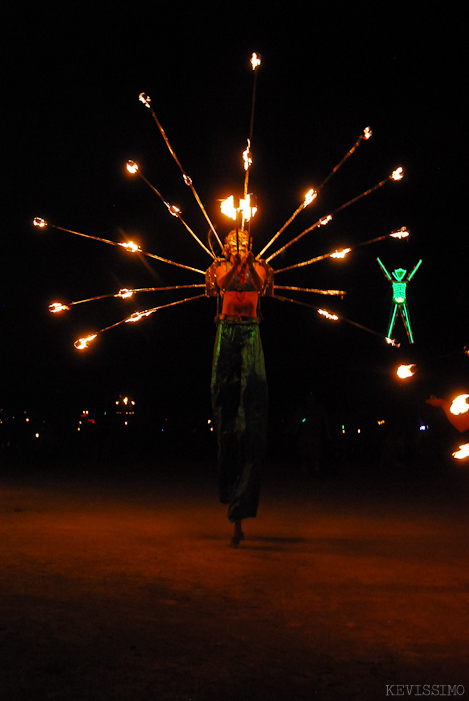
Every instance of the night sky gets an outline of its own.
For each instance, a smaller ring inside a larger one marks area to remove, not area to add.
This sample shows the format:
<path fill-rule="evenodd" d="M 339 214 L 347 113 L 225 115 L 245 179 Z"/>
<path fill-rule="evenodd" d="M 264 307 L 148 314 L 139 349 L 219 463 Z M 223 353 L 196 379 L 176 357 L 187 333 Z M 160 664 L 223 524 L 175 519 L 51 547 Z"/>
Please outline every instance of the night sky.
<path fill-rule="evenodd" d="M 321 183 L 369 125 L 374 133 L 326 185 L 318 202 L 299 216 L 278 242 L 282 244 L 318 219 L 385 178 L 400 165 L 406 175 L 338 214 L 328 226 L 307 236 L 272 263 L 274 269 L 407 227 L 412 235 L 408 242 L 390 240 L 355 250 L 346 261 L 326 261 L 278 276 L 277 283 L 348 290 L 344 300 L 311 296 L 306 299 L 386 336 L 392 291 L 375 261 L 378 255 L 390 271 L 424 261 L 407 289 L 415 346 L 409 346 L 400 318 L 394 332 L 402 347 L 390 349 L 380 337 L 343 322 L 337 326 L 321 319 L 314 310 L 267 299 L 262 303 L 262 331 L 273 413 L 293 407 L 306 391 L 313 390 L 328 407 L 380 406 L 380 402 L 424 401 L 425 396 L 469 390 L 468 361 L 462 350 L 468 343 L 467 235 L 462 210 L 465 199 L 465 134 L 462 128 L 463 70 L 466 49 L 461 4 L 415 4 L 411 12 L 402 3 L 327 3 L 327 9 L 301 3 L 254 5 L 242 19 L 240 6 L 171 3 L 171 9 L 109 6 L 107 12 L 82 2 L 4 10 L 4 88 L 6 179 L 2 256 L 2 403 L 60 410 L 76 403 L 101 405 L 123 392 L 158 407 L 210 413 L 209 383 L 216 302 L 208 298 L 162 311 L 135 325 L 124 325 L 101 335 L 86 353 L 75 350 L 73 340 L 126 317 L 130 312 L 177 298 L 146 293 L 127 302 L 111 299 L 73 307 L 67 316 L 51 315 L 47 306 L 54 301 L 69 302 L 134 286 L 141 287 L 203 282 L 202 276 L 50 228 L 40 232 L 30 224 L 35 215 L 61 227 L 114 240 L 138 239 L 143 249 L 202 270 L 211 260 L 140 178 L 130 179 L 123 168 L 127 159 L 138 161 L 145 176 L 168 200 L 181 208 L 184 218 L 205 243 L 208 227 L 152 119 L 137 97 L 144 90 L 221 237 L 230 229 L 216 201 L 243 189 L 242 155 L 249 132 L 253 78 L 249 60 L 253 50 L 263 55 L 257 81 L 250 187 L 260 202 L 253 228 L 254 250 L 262 247 L 299 206 L 307 189 Z M 417 362 L 420 372 L 410 391 L 398 386 L 391 373 L 400 362 Z"/>

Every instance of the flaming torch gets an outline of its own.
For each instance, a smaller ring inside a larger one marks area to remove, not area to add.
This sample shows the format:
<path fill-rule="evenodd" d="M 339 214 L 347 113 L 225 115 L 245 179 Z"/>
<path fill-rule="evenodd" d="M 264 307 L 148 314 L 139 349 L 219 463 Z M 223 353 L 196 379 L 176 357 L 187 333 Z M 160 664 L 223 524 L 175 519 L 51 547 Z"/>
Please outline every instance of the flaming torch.
<path fill-rule="evenodd" d="M 91 343 L 97 336 L 97 334 L 93 334 L 89 336 L 81 338 L 74 342 L 74 346 L 79 350 L 82 350 L 87 348 L 90 342 Z"/>
<path fill-rule="evenodd" d="M 453 457 L 460 460 L 469 457 L 469 443 L 467 443 L 460 446 L 459 445 L 459 450 L 452 453 Z"/>
<path fill-rule="evenodd" d="M 453 415 L 457 415 L 464 414 L 469 412 L 469 404 L 466 402 L 469 398 L 469 394 L 462 394 L 454 399 L 451 405 L 450 410 Z"/>
<path fill-rule="evenodd" d="M 396 373 L 399 378 L 403 379 L 407 379 L 411 377 L 415 374 L 415 364 L 410 364 L 406 365 L 400 365 L 397 370 Z"/>

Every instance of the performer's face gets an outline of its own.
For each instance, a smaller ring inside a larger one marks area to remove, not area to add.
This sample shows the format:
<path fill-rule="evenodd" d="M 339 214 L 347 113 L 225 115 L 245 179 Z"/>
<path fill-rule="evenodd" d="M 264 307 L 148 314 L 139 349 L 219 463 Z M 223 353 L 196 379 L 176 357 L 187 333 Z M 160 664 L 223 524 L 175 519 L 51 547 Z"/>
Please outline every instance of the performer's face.
<path fill-rule="evenodd" d="M 239 235 L 237 242 L 236 236 L 229 237 L 226 241 L 226 245 L 228 249 L 230 257 L 235 256 L 239 251 L 240 258 L 244 258 L 248 252 L 249 244 L 248 237 L 243 235 Z"/>

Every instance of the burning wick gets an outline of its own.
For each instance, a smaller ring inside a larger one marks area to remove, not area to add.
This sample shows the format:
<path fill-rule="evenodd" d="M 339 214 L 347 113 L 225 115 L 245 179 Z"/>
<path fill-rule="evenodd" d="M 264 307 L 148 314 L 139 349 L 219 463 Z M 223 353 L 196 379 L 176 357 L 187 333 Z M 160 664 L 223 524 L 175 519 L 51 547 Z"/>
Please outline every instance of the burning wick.
<path fill-rule="evenodd" d="M 261 64 L 261 58 L 259 54 L 253 53 L 251 57 L 251 65 L 253 70 L 256 70 Z"/>
<path fill-rule="evenodd" d="M 332 314 L 326 310 L 322 309 L 317 309 L 318 313 L 330 320 L 338 321 L 338 316 L 334 314 Z"/>
<path fill-rule="evenodd" d="M 252 164 L 252 159 L 250 149 L 250 139 L 248 139 L 247 142 L 247 147 L 243 153 L 244 168 L 246 172 L 249 169 Z"/>
<path fill-rule="evenodd" d="M 74 346 L 79 350 L 85 349 L 87 348 L 89 343 L 94 340 L 97 336 L 97 334 L 94 334 L 87 337 L 85 337 L 81 338 L 74 342 Z"/>
<path fill-rule="evenodd" d="M 304 209 L 305 208 L 315 200 L 317 196 L 317 192 L 313 189 L 310 189 L 306 194 L 303 204 Z"/>
<path fill-rule="evenodd" d="M 149 316 L 154 312 L 151 310 L 147 311 L 141 312 L 134 312 L 130 317 L 125 320 L 126 323 L 132 322 L 136 322 L 140 320 L 145 316 Z"/>
<path fill-rule="evenodd" d="M 146 107 L 150 109 L 150 106 L 151 98 L 143 92 L 139 94 L 139 101 L 141 101 Z"/>
<path fill-rule="evenodd" d="M 52 313 L 57 313 L 63 311 L 67 311 L 70 309 L 69 306 L 67 306 L 61 303 L 56 302 L 49 305 L 49 311 Z"/>
<path fill-rule="evenodd" d="M 466 413 L 469 411 L 469 405 L 466 400 L 469 398 L 469 394 L 463 394 L 455 398 L 452 403 L 450 408 L 450 412 L 455 415 L 458 415 Z"/>
<path fill-rule="evenodd" d="M 333 252 L 330 257 L 338 259 L 338 258 L 342 258 L 343 259 L 351 250 L 351 248 L 346 248 L 341 250 Z"/>
<path fill-rule="evenodd" d="M 469 443 L 467 443 L 460 446 L 459 445 L 459 450 L 452 453 L 452 456 L 457 459 L 463 459 L 467 457 L 469 457 Z"/>
<path fill-rule="evenodd" d="M 126 249 L 127 251 L 135 253 L 136 252 L 141 252 L 141 250 L 140 246 L 131 241 L 123 243 L 119 243 L 118 245 Z"/>
<path fill-rule="evenodd" d="M 395 181 L 397 181 L 401 180 L 404 176 L 404 172 L 402 167 L 398 167 L 391 175 L 390 177 Z"/>
<path fill-rule="evenodd" d="M 113 296 L 118 297 L 124 299 L 130 298 L 133 295 L 134 291 L 130 289 L 123 288 L 116 294 Z"/>
<path fill-rule="evenodd" d="M 414 368 L 416 367 L 415 364 L 411 364 L 407 365 L 400 365 L 397 370 L 397 374 L 401 379 L 405 379 L 411 377 L 415 374 L 415 372 Z"/>
<path fill-rule="evenodd" d="M 127 171 L 132 174 L 134 174 L 138 172 L 139 168 L 138 164 L 131 160 L 128 160 L 126 164 Z"/>
<path fill-rule="evenodd" d="M 408 231 L 405 227 L 403 227 L 399 230 L 391 233 L 390 236 L 396 238 L 400 239 L 408 237 L 410 235 Z"/>
<path fill-rule="evenodd" d="M 38 217 L 35 217 L 33 220 L 33 225 L 39 228 L 44 228 L 47 226 L 47 222 L 43 219 Z"/>

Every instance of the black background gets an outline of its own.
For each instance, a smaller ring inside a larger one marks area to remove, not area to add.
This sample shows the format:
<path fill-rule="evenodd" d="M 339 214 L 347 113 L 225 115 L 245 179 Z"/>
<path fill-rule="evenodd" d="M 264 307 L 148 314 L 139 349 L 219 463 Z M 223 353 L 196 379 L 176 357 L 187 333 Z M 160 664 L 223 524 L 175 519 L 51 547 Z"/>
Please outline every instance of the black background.
<path fill-rule="evenodd" d="M 3 84 L 4 125 L 4 215 L 2 231 L 2 401 L 5 405 L 57 412 L 102 406 L 124 393 L 161 412 L 210 416 L 209 380 L 214 332 L 215 300 L 204 299 L 159 312 L 135 325 L 123 325 L 101 335 L 85 353 L 75 350 L 73 340 L 126 317 L 132 311 L 175 299 L 150 293 L 127 301 L 109 299 L 76 306 L 65 317 L 47 312 L 52 301 L 68 302 L 135 287 L 203 282 L 202 276 L 51 228 L 41 231 L 30 225 L 35 215 L 61 227 L 114 240 L 137 239 L 144 250 L 205 270 L 211 260 L 142 180 L 128 178 L 123 167 L 128 158 L 139 162 L 144 174 L 169 202 L 179 205 L 188 224 L 206 241 L 208 227 L 152 119 L 137 97 L 144 90 L 221 236 L 229 230 L 216 201 L 242 189 L 244 175 L 241 158 L 249 132 L 253 79 L 249 61 L 252 51 L 260 52 L 264 62 L 258 71 L 250 185 L 260 201 L 253 227 L 254 249 L 259 250 L 299 206 L 307 189 L 321 183 L 369 125 L 374 133 L 328 183 L 315 206 L 302 213 L 279 241 L 279 245 L 403 165 L 406 175 L 338 214 L 327 228 L 316 230 L 271 263 L 277 268 L 348 245 L 357 244 L 406 226 L 412 234 L 409 242 L 391 240 L 357 249 L 344 261 L 326 261 L 278 276 L 277 283 L 347 290 L 346 299 L 308 297 L 306 301 L 326 307 L 378 334 L 373 334 L 345 322 L 327 323 L 312 310 L 270 299 L 264 300 L 262 330 L 273 416 L 287 415 L 307 391 L 313 390 L 330 411 L 349 416 L 368 407 L 376 415 L 386 407 L 414 404 L 424 410 L 427 395 L 468 391 L 466 346 L 468 314 L 467 273 L 468 248 L 465 227 L 466 141 L 462 113 L 466 44 L 460 3 L 412 3 L 329 3 L 326 7 L 300 3 L 251 6 L 174 3 L 170 7 L 129 4 L 127 8 L 74 3 L 4 8 Z M 393 334 L 402 343 L 399 349 L 384 344 L 391 304 L 391 289 L 375 261 L 378 255 L 389 269 L 413 267 L 421 257 L 424 261 L 407 289 L 415 346 L 409 346 L 400 318 Z M 394 370 L 400 362 L 416 362 L 419 371 L 411 386 L 396 381 Z"/>

